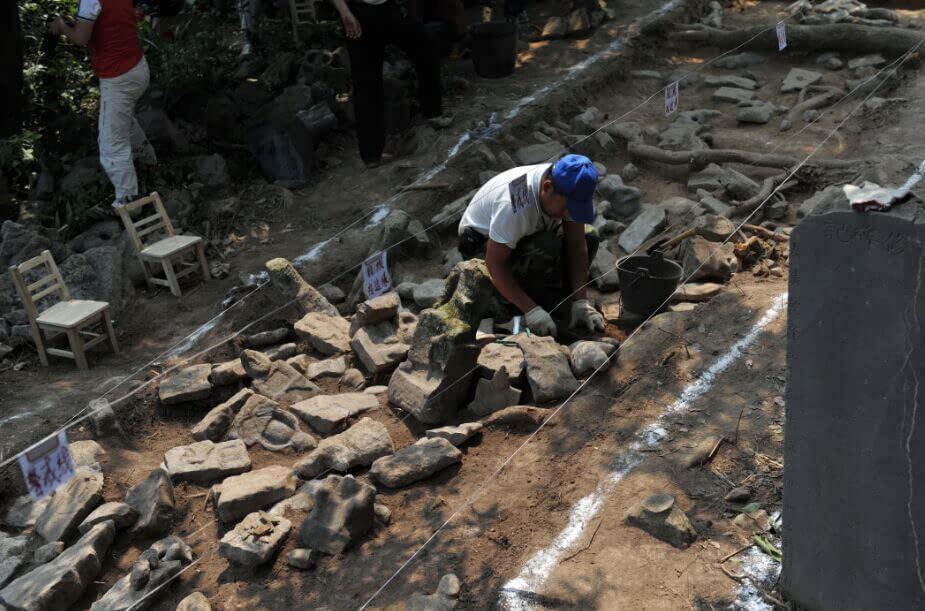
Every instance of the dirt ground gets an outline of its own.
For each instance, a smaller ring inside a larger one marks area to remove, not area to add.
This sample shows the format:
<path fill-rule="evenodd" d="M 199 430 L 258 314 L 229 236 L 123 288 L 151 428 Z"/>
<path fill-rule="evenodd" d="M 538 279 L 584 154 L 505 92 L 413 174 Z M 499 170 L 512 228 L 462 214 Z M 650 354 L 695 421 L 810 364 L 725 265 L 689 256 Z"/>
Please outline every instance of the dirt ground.
<path fill-rule="evenodd" d="M 412 592 L 433 592 L 441 575 L 454 572 L 463 583 L 459 609 L 505 608 L 502 593 L 519 576 L 531 587 L 519 593 L 520 608 L 659 609 L 773 608 L 774 568 L 755 594 L 743 578 L 761 558 L 752 548 L 720 566 L 719 561 L 747 544 L 749 534 L 731 523 L 738 513 L 723 497 L 733 487 L 746 485 L 768 513 L 780 508 L 783 466 L 786 310 L 779 311 L 742 351 L 730 351 L 787 292 L 786 268 L 782 277 L 758 277 L 747 270 L 735 275 L 719 296 L 691 310 L 663 313 L 638 330 L 622 347 L 612 367 L 589 381 L 543 430 L 524 425 L 490 430 L 463 447 L 463 462 L 417 484 L 397 490 L 381 489 L 376 500 L 393 510 L 389 527 L 379 527 L 340 557 L 324 557 L 315 570 L 303 573 L 286 566 L 286 553 L 296 546 L 301 515 L 289 515 L 295 528 L 275 560 L 255 570 L 235 568 L 216 555 L 216 543 L 223 533 L 203 487 L 178 485 L 176 534 L 187 538 L 199 562 L 159 597 L 153 609 L 171 609 L 191 591 L 203 591 L 215 609 L 357 609 L 378 592 L 370 608 L 400 609 Z M 60 364 L 45 371 L 35 363 L 0 374 L 0 443 L 6 455 L 67 418 L 120 379 L 214 316 L 231 288 L 273 256 L 296 257 L 395 194 L 403 184 L 443 162 L 447 151 L 473 123 L 505 112 L 632 30 L 630 24 L 660 7 L 660 2 L 621 2 L 619 19 L 585 39 L 535 43 L 521 54 L 517 74 L 500 82 L 477 79 L 466 61 L 452 64 L 449 69 L 471 81 L 469 89 L 448 99 L 456 122 L 424 151 L 372 171 L 362 170 L 347 136 L 333 148 L 345 163 L 297 194 L 296 206 L 286 211 L 258 185 L 244 189 L 248 217 L 241 248 L 230 258 L 232 277 L 191 288 L 180 301 L 167 294 L 143 295 L 117 324 L 124 353 L 97 356 L 89 373 L 79 374 Z M 219 392 L 206 403 L 173 408 L 157 405 L 156 384 L 143 389 L 117 409 L 132 437 L 122 446 L 107 445 L 105 500 L 118 500 L 160 462 L 166 449 L 189 442 L 189 428 L 213 405 L 227 398 Z M 895 182 L 905 178 L 893 157 L 923 158 L 923 116 L 911 101 L 877 114 L 859 110 L 816 154 L 820 158 L 882 157 L 881 170 Z M 682 89 L 680 109 L 717 108 L 724 112 L 712 121 L 714 146 L 804 157 L 862 101 L 854 96 L 835 106 L 814 126 L 780 133 L 777 117 L 764 126 L 737 126 L 732 106 L 711 102 L 712 87 Z M 579 83 L 522 105 L 525 118 L 501 131 L 530 145 L 530 121 L 568 119 L 588 106 L 597 106 L 612 121 L 660 89 L 656 81 L 609 75 L 613 82 Z M 688 549 L 678 550 L 623 523 L 629 507 L 657 489 L 671 492 L 700 535 Z M 643 39 L 635 43 L 631 70 L 695 69 L 722 51 Z M 427 225 L 434 211 L 478 184 L 470 165 L 451 165 L 433 180 L 450 184 L 443 192 L 415 192 L 390 201 Z M 331 243 L 300 269 L 316 285 L 340 274 L 363 259 L 375 227 Z M 813 69 L 814 54 L 782 53 L 748 69 L 761 85 L 757 97 L 779 104 L 794 104 L 796 94 L 777 94 L 777 84 L 793 66 Z M 117 538 L 102 572 L 77 606 L 86 609 L 128 570 L 149 541 L 133 541 L 123 534 Z M 637 163 L 643 172 L 633 183 L 650 203 L 688 194 L 685 169 Z M 182 351 L 190 355 L 277 305 L 270 296 L 259 292 Z M 545 572 L 530 571 L 531 561 L 581 518 L 580 501 L 602 490 L 601 506 Z M 786 4 L 763 2 L 725 10 L 726 25 L 744 26 L 777 22 Z M 398 448 L 412 443 L 425 428 L 385 404 L 372 416 L 385 424 Z M 710 464 L 691 469 L 682 466 L 683 455 L 709 435 L 726 436 Z M 668 124 L 660 95 L 625 118 L 659 129 Z M 440 261 L 397 263 L 394 279 L 422 279 L 436 274 Z M 686 389 L 727 356 L 725 366 L 678 411 L 665 415 Z M 925 81 L 911 68 L 897 90 L 883 96 L 917 100 Z M 655 422 L 666 430 L 660 445 L 630 454 L 634 442 Z M 293 463 L 298 458 L 251 449 L 254 467 Z M 804 184 L 787 199 L 793 204 L 781 227 L 797 224 L 796 207 L 814 191 Z M 616 173 L 630 160 L 623 151 L 597 159 Z M 293 321 L 294 313 L 283 310 L 249 332 Z M 530 15 L 541 26 L 554 3 L 543 3 Z M 236 355 L 236 342 L 214 351 L 214 362 Z M 778 172 L 734 165 L 755 180 Z M 901 17 L 925 25 L 918 11 L 901 11 Z M 91 438 L 85 426 L 70 432 L 71 439 Z M 704 75 L 742 74 L 707 66 Z M 135 380 L 151 379 L 163 366 L 141 372 Z M 355 271 L 336 282 L 349 290 Z M 112 393 L 111 399 L 131 390 L 129 382 Z M 836 83 L 846 77 L 819 69 Z M 620 50 L 604 61 L 619 62 Z M 593 295 L 604 303 L 617 297 Z"/>

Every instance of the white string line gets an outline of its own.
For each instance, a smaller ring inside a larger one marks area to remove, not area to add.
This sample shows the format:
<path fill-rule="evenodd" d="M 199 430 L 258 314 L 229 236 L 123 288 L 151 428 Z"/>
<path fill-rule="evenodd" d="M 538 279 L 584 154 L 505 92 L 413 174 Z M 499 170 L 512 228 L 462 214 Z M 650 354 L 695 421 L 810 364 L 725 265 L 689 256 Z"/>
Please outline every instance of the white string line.
<path fill-rule="evenodd" d="M 826 114 L 830 113 L 843 102 L 882 73 L 901 60 L 902 56 L 885 65 L 876 73 L 849 91 L 837 101 L 820 113 L 818 117 L 809 122 L 796 132 L 790 134 L 790 138 L 795 138 L 821 120 Z M 608 274 L 616 271 L 612 269 L 590 280 L 574 291 L 550 310 L 550 314 L 555 311 L 575 295 L 595 282 L 603 278 Z M 772 154 L 781 148 L 787 141 L 781 138 L 777 143 L 767 154 Z M 640 250 L 644 244 L 642 244 L 629 254 L 628 253 L 627 258 L 636 255 Z M 747 167 L 758 167 L 756 162 L 739 164 Z"/>
<path fill-rule="evenodd" d="M 358 610 L 363 611 L 420 553 L 451 521 L 477 497 L 489 482 L 495 478 L 506 465 L 510 463 L 533 438 L 562 410 L 564 406 L 580 392 L 600 370 L 609 365 L 611 360 L 671 299 L 682 283 L 637 327 L 615 351 L 611 353 L 571 395 L 563 401 L 515 451 L 471 493 L 453 514 L 433 532 L 430 536 L 400 567 Z M 885 81 L 881 81 L 832 131 L 801 161 L 793 168 L 785 181 L 790 179 L 844 124 L 879 88 Z M 737 227 L 737 232 L 762 208 L 780 188 L 780 184 Z M 900 67 L 925 40 L 924 38 L 905 54 L 905 58 L 900 63 Z M 709 261 L 709 257 L 688 275 L 689 280 Z M 717 252 L 721 246 L 725 245 L 735 232 L 732 233 L 711 252 L 711 256 Z"/>

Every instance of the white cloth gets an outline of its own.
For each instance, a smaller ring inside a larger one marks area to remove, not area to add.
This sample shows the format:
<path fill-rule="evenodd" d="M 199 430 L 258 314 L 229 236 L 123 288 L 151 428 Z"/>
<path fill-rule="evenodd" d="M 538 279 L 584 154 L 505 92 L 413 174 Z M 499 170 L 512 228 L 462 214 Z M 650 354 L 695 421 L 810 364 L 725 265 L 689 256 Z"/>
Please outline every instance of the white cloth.
<path fill-rule="evenodd" d="M 482 186 L 469 203 L 460 222 L 459 229 L 460 236 L 469 227 L 495 241 L 514 249 L 522 238 L 542 230 L 555 230 L 561 222 L 545 214 L 542 210 L 539 200 L 540 187 L 543 175 L 552 165 L 545 163 L 531 166 L 524 166 L 505 171 L 490 180 Z M 512 202 L 512 193 L 516 199 L 520 194 L 524 199 L 515 206 Z M 526 177 L 525 184 L 521 177 Z"/>
<path fill-rule="evenodd" d="M 99 0 L 80 0 L 77 15 L 78 18 L 90 21 L 95 21 L 101 12 L 101 5 Z"/>
<path fill-rule="evenodd" d="M 137 147 L 146 144 L 143 131 L 134 118 L 136 103 L 148 86 L 150 75 L 147 61 L 143 57 L 136 66 L 127 72 L 117 77 L 100 79 L 100 103 L 99 136 L 100 162 L 115 188 L 116 200 L 123 200 L 132 198 L 138 194 L 137 177 L 133 163 L 133 140 Z"/>

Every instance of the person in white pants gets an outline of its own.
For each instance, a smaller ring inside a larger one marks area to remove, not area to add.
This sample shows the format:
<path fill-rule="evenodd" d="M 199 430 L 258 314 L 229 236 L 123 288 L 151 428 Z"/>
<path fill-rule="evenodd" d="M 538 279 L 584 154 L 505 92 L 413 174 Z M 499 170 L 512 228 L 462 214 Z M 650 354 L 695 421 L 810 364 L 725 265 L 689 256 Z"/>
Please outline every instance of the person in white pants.
<path fill-rule="evenodd" d="M 76 44 L 87 47 L 94 72 L 100 81 L 99 149 L 101 163 L 115 189 L 114 208 L 138 198 L 138 183 L 133 160 L 133 149 L 145 162 L 156 162 L 156 157 L 134 116 L 136 103 L 149 84 L 150 76 L 148 65 L 141 48 L 136 29 L 136 14 L 131 0 L 80 0 L 76 21 L 68 22 L 59 17 L 48 25 L 53 33 L 62 34 Z"/>

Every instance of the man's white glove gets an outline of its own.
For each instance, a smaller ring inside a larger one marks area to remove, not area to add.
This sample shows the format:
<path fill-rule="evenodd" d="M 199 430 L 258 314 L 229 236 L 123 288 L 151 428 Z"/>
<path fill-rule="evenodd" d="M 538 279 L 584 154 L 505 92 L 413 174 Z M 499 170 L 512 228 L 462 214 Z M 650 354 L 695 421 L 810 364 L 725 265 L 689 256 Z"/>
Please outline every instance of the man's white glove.
<path fill-rule="evenodd" d="M 588 332 L 592 332 L 597 331 L 602 332 L 604 329 L 604 318 L 590 303 L 587 299 L 576 300 L 572 305 L 570 329 L 573 329 L 580 326 L 584 326 Z"/>
<path fill-rule="evenodd" d="M 532 333 L 542 336 L 555 336 L 557 332 L 556 326 L 550 315 L 540 306 L 537 306 L 526 313 L 525 320 L 526 325 Z"/>

